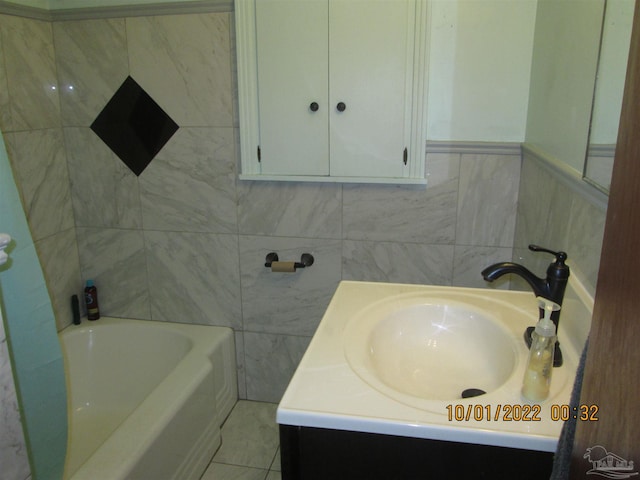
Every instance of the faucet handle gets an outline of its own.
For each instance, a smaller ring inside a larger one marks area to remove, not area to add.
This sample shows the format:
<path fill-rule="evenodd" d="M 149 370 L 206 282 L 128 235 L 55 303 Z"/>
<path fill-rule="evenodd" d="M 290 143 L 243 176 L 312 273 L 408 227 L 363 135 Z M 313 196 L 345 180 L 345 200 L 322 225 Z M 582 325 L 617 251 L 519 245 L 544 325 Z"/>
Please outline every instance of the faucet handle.
<path fill-rule="evenodd" d="M 535 245 L 531 244 L 527 247 L 532 251 L 537 252 L 544 252 L 549 253 L 555 256 L 557 264 L 564 264 L 568 257 L 566 252 L 560 251 L 553 251 L 549 249 Z"/>
<path fill-rule="evenodd" d="M 552 278 L 558 280 L 566 281 L 570 275 L 570 268 L 565 263 L 567 256 L 566 252 L 560 251 L 556 252 L 536 245 L 529 245 L 529 249 L 535 252 L 539 252 L 539 251 L 553 254 L 555 257 L 555 261 L 550 264 L 547 270 L 547 281 Z M 564 287 L 562 287 L 562 292 L 564 292 Z M 559 298 L 562 299 L 562 293 Z M 561 301 L 556 303 L 561 303 Z"/>

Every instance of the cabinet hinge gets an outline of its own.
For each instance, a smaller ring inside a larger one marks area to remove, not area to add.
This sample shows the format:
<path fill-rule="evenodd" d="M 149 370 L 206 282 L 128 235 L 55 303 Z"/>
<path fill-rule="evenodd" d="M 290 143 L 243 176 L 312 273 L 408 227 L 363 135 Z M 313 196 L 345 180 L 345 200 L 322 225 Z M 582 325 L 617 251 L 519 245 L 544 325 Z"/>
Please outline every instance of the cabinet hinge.
<path fill-rule="evenodd" d="M 257 157 L 259 164 L 261 161 L 261 150 L 259 145 L 257 148 Z"/>
<path fill-rule="evenodd" d="M 408 157 L 408 150 L 405 146 L 403 153 L 403 161 L 404 165 L 407 165 Z"/>

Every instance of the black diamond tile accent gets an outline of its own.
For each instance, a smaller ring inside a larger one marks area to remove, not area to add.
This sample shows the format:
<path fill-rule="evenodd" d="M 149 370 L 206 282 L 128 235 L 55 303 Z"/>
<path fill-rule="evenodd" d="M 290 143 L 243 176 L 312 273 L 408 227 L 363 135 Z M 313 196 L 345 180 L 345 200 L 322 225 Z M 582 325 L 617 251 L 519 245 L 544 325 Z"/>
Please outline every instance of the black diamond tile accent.
<path fill-rule="evenodd" d="M 120 159 L 138 176 L 142 173 L 151 161 L 164 146 L 177 130 L 178 126 L 146 92 L 129 75 L 93 122 L 91 128 Z"/>

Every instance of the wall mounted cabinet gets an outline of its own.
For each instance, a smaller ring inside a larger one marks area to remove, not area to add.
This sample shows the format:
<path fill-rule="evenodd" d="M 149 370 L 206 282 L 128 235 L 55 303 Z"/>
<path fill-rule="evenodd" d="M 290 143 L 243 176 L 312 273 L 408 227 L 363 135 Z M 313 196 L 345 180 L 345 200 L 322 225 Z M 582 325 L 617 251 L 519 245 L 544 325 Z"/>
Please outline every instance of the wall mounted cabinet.
<path fill-rule="evenodd" d="M 353 0 L 235 0 L 238 66 L 240 133 L 242 179 L 392 183 L 426 183 L 424 174 L 426 130 L 426 51 L 427 2 L 412 0 L 373 0 L 365 2 Z"/>

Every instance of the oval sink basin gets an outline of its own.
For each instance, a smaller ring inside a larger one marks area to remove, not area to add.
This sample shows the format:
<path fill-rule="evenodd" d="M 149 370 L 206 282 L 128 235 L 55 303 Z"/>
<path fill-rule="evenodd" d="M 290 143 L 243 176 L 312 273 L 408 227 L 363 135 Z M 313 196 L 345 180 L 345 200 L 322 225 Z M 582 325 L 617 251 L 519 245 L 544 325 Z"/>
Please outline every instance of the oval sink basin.
<path fill-rule="evenodd" d="M 517 362 L 515 339 L 510 331 L 499 322 L 493 314 L 469 303 L 445 298 L 428 298 L 412 296 L 401 296 L 379 302 L 364 310 L 348 323 L 345 333 L 345 353 L 351 368 L 364 380 L 379 391 L 405 403 L 417 406 L 413 400 L 461 400 L 463 391 L 473 389 L 491 392 L 505 383 L 513 371 Z"/>

